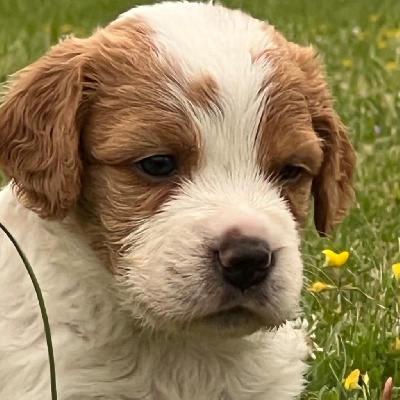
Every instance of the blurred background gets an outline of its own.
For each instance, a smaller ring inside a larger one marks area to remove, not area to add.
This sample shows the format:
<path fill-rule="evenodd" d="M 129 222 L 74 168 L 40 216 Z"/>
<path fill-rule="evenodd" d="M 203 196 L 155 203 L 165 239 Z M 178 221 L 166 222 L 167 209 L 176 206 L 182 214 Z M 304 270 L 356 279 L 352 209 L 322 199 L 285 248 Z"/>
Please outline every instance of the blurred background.
<path fill-rule="evenodd" d="M 240 8 L 274 25 L 289 39 L 303 45 L 313 44 L 323 58 L 338 112 L 347 126 L 358 155 L 358 165 L 355 178 L 357 201 L 350 216 L 331 238 L 319 238 L 311 223 L 306 229 L 303 250 L 306 273 L 303 301 L 304 313 L 314 354 L 310 359 L 309 384 L 302 400 L 371 399 L 378 400 L 381 387 L 388 376 L 394 376 L 395 398 L 399 398 L 396 389 L 400 384 L 400 282 L 393 273 L 392 266 L 400 261 L 400 126 L 398 117 L 400 109 L 400 0 L 226 0 L 221 2 L 229 7 Z M 103 26 L 131 7 L 146 2 L 131 0 L 0 0 L 0 85 L 4 91 L 7 77 L 38 58 L 52 45 L 65 35 L 88 36 L 97 26 Z M 322 249 L 351 252 L 348 262 L 340 268 L 323 268 Z M 356 369 L 369 374 L 369 382 L 362 385 L 363 389 L 347 391 L 341 381 Z M 317 281 L 326 286 L 313 286 Z M 0 170 L 0 180 L 6 181 Z"/>

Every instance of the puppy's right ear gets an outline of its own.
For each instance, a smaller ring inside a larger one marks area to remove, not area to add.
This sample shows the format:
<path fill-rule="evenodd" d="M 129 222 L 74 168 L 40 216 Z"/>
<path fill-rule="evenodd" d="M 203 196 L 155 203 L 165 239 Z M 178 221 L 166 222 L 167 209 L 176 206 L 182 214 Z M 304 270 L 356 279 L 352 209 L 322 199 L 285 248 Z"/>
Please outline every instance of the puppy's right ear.
<path fill-rule="evenodd" d="M 88 39 L 68 39 L 54 47 L 44 56 L 36 62 L 22 70 L 13 77 L 0 107 L 0 167 L 9 177 L 13 178 L 13 184 L 18 196 L 24 204 L 44 218 L 63 218 L 74 203 L 80 193 L 80 183 L 81 161 L 79 155 L 79 134 L 86 95 L 84 89 L 84 71 L 87 60 Z"/>

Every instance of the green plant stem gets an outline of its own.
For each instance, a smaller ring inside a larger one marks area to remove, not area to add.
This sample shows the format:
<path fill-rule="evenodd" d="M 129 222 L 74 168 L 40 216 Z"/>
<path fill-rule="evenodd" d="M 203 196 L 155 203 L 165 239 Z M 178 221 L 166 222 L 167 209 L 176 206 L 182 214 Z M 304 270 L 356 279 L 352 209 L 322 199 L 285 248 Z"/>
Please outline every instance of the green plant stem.
<path fill-rule="evenodd" d="M 52 343 L 50 327 L 44 301 L 40 287 L 36 277 L 30 264 L 25 255 L 14 238 L 4 225 L 0 222 L 0 228 L 2 229 L 14 246 L 22 260 L 28 273 L 30 277 L 36 293 L 42 317 L 47 345 L 50 370 L 51 394 L 51 400 L 57 400 L 56 377 L 54 357 L 53 347 Z"/>

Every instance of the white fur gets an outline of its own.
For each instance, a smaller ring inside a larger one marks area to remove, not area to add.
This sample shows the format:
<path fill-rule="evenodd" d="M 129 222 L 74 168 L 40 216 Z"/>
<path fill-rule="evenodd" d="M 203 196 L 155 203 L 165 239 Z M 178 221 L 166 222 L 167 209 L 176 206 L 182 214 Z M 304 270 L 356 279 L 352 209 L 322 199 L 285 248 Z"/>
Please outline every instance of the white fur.
<path fill-rule="evenodd" d="M 72 217 L 60 223 L 44 221 L 20 205 L 7 186 L 0 194 L 0 219 L 17 239 L 33 266 L 43 292 L 49 315 L 55 351 L 59 400 L 105 399 L 192 400 L 216 399 L 243 400 L 288 400 L 300 392 L 303 382 L 302 375 L 305 367 L 302 361 L 307 351 L 301 331 L 292 328 L 289 324 L 274 332 L 259 332 L 244 338 L 214 338 L 182 336 L 178 337 L 155 334 L 148 336 L 133 328 L 130 318 L 121 311 L 113 293 L 114 280 L 90 250 L 86 240 Z M 33 400 L 49 398 L 49 370 L 43 328 L 35 293 L 24 266 L 10 243 L 2 233 L 0 245 L 0 393 L 3 400 Z"/>
<path fill-rule="evenodd" d="M 161 58 L 173 56 L 180 60 L 183 71 L 190 78 L 210 73 L 221 88 L 224 109 L 209 113 L 187 103 L 188 110 L 201 129 L 204 151 L 203 166 L 160 211 L 124 240 L 125 252 L 120 263 L 122 272 L 116 277 L 110 274 L 91 248 L 73 212 L 62 222 L 46 222 L 18 203 L 9 185 L 0 194 L 0 219 L 17 239 L 34 268 L 43 292 L 49 315 L 55 351 L 59 400 L 105 399 L 156 400 L 291 400 L 301 392 L 307 351 L 302 332 L 287 324 L 273 331 L 261 330 L 246 336 L 223 335 L 224 325 L 208 332 L 206 324 L 198 323 L 198 330 L 186 328 L 185 323 L 217 311 L 223 292 L 216 279 L 212 289 L 204 283 L 213 281 L 212 273 L 202 263 L 203 245 L 219 238 L 230 228 L 239 227 L 244 233 L 265 239 L 278 254 L 272 280 L 264 288 L 271 296 L 258 304 L 254 297 L 236 294 L 225 306 L 225 311 L 240 304 L 267 317 L 283 319 L 296 309 L 302 282 L 302 266 L 298 248 L 299 240 L 293 218 L 275 186 L 261 175 L 256 162 L 256 133 L 265 94 L 258 92 L 268 71 L 268 65 L 251 61 L 249 50 L 256 52 L 271 44 L 267 33 L 259 29 L 259 22 L 239 13 L 233 13 L 212 5 L 184 3 L 166 3 L 161 5 L 139 7 L 121 17 L 141 16 L 153 29 Z M 19 257 L 5 236 L 1 234 L 0 249 L 0 398 L 10 400 L 36 400 L 50 398 L 49 373 L 43 327 L 33 287 Z M 171 268 L 175 268 L 174 287 L 169 287 Z M 174 88 L 180 101 L 185 102 L 178 88 Z"/>

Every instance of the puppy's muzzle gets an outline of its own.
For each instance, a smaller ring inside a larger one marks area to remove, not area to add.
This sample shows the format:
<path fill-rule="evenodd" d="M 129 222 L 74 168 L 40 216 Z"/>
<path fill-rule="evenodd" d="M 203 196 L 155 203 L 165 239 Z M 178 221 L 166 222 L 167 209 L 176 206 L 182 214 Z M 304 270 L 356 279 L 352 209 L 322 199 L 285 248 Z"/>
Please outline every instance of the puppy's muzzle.
<path fill-rule="evenodd" d="M 253 286 L 258 285 L 265 281 L 274 265 L 274 255 L 265 241 L 257 238 L 238 235 L 228 234 L 222 241 L 219 247 L 215 252 L 215 258 L 216 266 L 222 271 L 222 275 L 225 281 L 237 288 L 242 290 L 246 290 Z"/>

